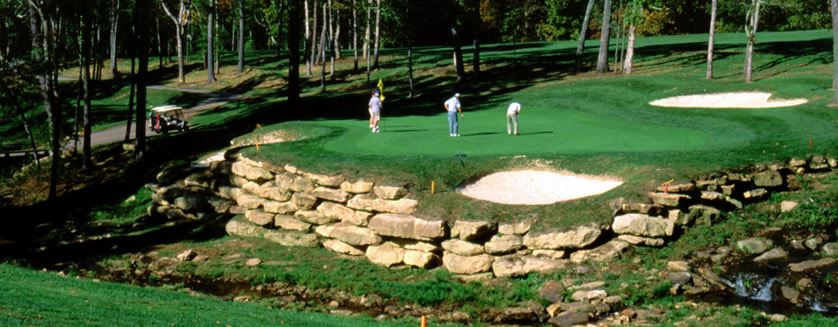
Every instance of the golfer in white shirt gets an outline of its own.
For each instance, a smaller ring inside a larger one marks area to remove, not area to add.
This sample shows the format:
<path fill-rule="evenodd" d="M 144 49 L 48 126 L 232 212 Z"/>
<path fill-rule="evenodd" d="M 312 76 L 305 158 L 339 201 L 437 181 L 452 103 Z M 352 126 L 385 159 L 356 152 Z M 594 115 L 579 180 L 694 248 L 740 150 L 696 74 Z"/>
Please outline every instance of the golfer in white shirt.
<path fill-rule="evenodd" d="M 509 135 L 519 135 L 519 119 L 518 117 L 521 110 L 521 106 L 519 102 L 514 102 L 509 105 L 507 112 L 507 130 Z"/>

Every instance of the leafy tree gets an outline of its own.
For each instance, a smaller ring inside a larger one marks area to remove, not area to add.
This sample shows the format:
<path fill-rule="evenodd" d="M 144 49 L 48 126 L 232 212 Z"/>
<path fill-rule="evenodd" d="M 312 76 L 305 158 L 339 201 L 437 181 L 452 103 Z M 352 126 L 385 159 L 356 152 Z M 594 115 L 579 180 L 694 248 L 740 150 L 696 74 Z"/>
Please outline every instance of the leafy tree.
<path fill-rule="evenodd" d="M 0 107 L 3 119 L 19 119 L 23 127 L 28 139 L 33 152 L 33 159 L 37 166 L 40 167 L 37 154 L 37 146 L 27 114 L 35 110 L 38 106 L 39 98 L 38 81 L 35 79 L 30 67 L 23 61 L 7 61 L 0 58 Z"/>

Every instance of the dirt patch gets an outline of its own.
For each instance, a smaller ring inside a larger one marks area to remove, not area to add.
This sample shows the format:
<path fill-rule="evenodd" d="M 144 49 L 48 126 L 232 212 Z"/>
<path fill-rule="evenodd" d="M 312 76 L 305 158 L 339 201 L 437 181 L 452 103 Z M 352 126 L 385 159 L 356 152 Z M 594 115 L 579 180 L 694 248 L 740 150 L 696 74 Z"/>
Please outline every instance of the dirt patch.
<path fill-rule="evenodd" d="M 650 102 L 651 105 L 662 107 L 691 108 L 708 108 L 731 109 L 749 109 L 772 108 L 789 107 L 801 105 L 809 101 L 805 99 L 791 99 L 787 100 L 779 99 L 770 99 L 773 94 L 764 92 L 735 92 L 731 93 L 720 93 L 679 96 L 661 99 Z"/>
<path fill-rule="evenodd" d="M 473 198 L 502 204 L 525 205 L 545 205 L 587 197 L 604 193 L 622 184 L 621 180 L 609 177 L 580 175 L 567 172 L 562 172 L 535 170 L 519 170 L 493 173 L 458 189 L 461 194 Z"/>

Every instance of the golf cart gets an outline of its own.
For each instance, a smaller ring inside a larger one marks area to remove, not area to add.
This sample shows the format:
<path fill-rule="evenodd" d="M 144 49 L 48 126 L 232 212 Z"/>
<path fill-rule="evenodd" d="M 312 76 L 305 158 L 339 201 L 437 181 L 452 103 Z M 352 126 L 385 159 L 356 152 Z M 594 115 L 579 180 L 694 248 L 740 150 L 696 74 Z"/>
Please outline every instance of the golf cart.
<path fill-rule="evenodd" d="M 174 105 L 166 105 L 152 108 L 149 119 L 149 126 L 151 130 L 159 134 L 160 133 L 166 134 L 171 130 L 177 130 L 181 132 L 188 131 L 189 129 L 188 123 L 185 119 L 182 108 Z"/>

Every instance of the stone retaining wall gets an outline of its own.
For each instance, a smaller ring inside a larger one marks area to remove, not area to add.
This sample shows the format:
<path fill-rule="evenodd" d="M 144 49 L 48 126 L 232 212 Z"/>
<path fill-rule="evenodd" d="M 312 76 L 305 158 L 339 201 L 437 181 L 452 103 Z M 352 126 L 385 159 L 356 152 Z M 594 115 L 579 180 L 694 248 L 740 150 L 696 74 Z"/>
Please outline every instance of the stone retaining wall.
<path fill-rule="evenodd" d="M 499 224 L 487 221 L 441 220 L 415 214 L 419 203 L 405 187 L 398 185 L 381 185 L 365 180 L 350 180 L 342 175 L 326 175 L 307 171 L 290 165 L 278 166 L 252 160 L 235 153 L 227 161 L 214 163 L 208 168 L 165 187 L 157 187 L 149 213 L 176 219 L 200 219 L 208 211 L 236 215 L 225 226 L 230 235 L 261 238 L 287 246 L 323 247 L 335 252 L 352 256 L 364 256 L 373 263 L 389 267 L 401 265 L 429 268 L 441 265 L 464 280 L 518 276 L 561 268 L 569 262 L 577 263 L 590 260 L 607 260 L 617 256 L 631 245 L 660 246 L 677 236 L 680 230 L 694 224 L 710 224 L 719 219 L 721 212 L 767 198 L 771 192 L 796 188 L 798 175 L 812 171 L 829 171 L 837 166 L 834 159 L 815 157 L 808 160 L 792 160 L 786 165 L 756 166 L 746 171 L 714 174 L 684 183 L 663 185 L 650 195 L 648 203 L 623 204 L 615 212 L 611 226 L 580 226 L 570 230 L 541 233 L 530 232 L 533 220 Z M 165 176 L 158 176 L 161 186 L 167 182 Z"/>

